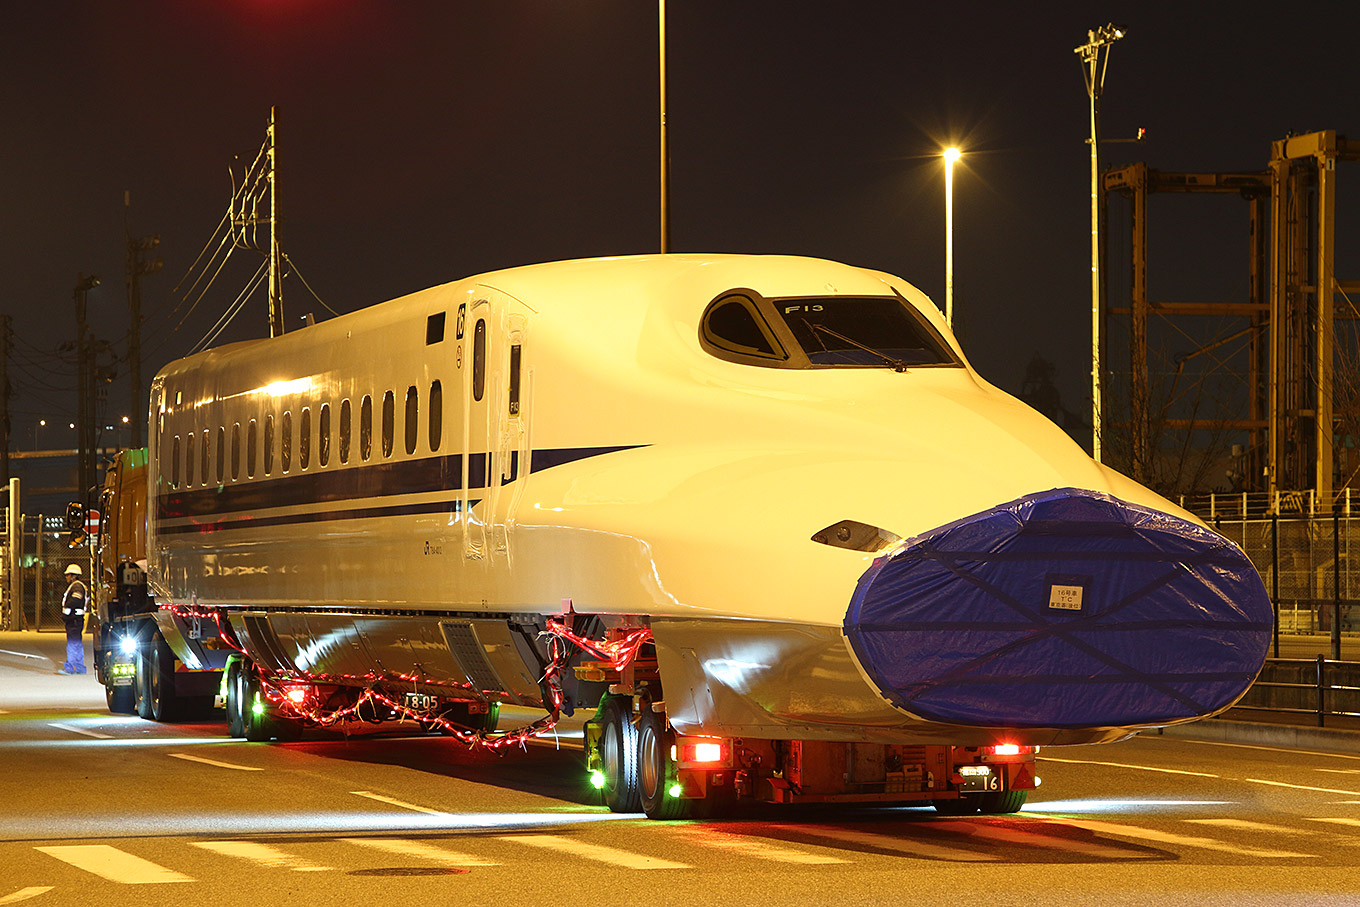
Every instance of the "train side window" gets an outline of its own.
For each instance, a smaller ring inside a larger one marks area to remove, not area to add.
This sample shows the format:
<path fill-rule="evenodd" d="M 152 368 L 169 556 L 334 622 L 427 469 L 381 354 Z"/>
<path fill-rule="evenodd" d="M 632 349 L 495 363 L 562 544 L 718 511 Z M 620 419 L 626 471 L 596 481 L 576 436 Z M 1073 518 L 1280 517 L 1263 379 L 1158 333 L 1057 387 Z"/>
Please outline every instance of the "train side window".
<path fill-rule="evenodd" d="M 217 430 L 216 445 L 216 481 L 218 485 L 222 485 L 225 478 L 225 429 L 220 425 Z"/>
<path fill-rule="evenodd" d="M 210 432 L 206 427 L 202 433 L 201 444 L 201 468 L 200 477 L 202 485 L 207 485 L 210 480 Z"/>
<path fill-rule="evenodd" d="M 348 464 L 349 458 L 351 435 L 351 401 L 347 398 L 342 401 L 340 413 L 339 438 L 339 458 L 341 464 Z"/>
<path fill-rule="evenodd" d="M 254 478 L 256 469 L 258 442 L 258 433 L 257 420 L 251 419 L 248 425 L 247 434 L 246 465 L 248 478 Z"/>
<path fill-rule="evenodd" d="M 440 380 L 434 380 L 431 384 L 429 398 L 429 444 L 432 452 L 438 452 L 442 439 L 442 386 Z"/>
<path fill-rule="evenodd" d="M 384 393 L 382 417 L 382 451 L 385 458 L 391 456 L 394 444 L 395 414 L 394 392 L 389 390 Z"/>
<path fill-rule="evenodd" d="M 264 459 L 263 472 L 265 476 L 269 476 L 273 470 L 275 431 L 273 413 L 266 415 L 264 427 L 264 446 L 263 453 Z"/>
<path fill-rule="evenodd" d="M 172 447 L 170 484 L 172 488 L 179 488 L 180 470 L 181 439 L 179 435 L 174 435 L 173 440 Z"/>
<path fill-rule="evenodd" d="M 473 357 L 472 372 L 474 400 L 480 402 L 484 396 L 485 386 L 486 354 L 486 325 L 484 319 L 477 319 L 474 330 Z"/>
<path fill-rule="evenodd" d="M 360 432 L 359 446 L 361 459 L 366 462 L 370 459 L 372 450 L 372 436 L 373 420 L 371 396 L 365 395 L 361 403 Z"/>
<path fill-rule="evenodd" d="M 321 406 L 318 421 L 318 465 L 324 468 L 328 465 L 330 457 L 330 407 L 327 402 Z"/>
<path fill-rule="evenodd" d="M 513 344 L 510 350 L 509 401 L 509 414 L 513 416 L 520 414 L 521 377 L 522 349 L 521 344 Z"/>
<path fill-rule="evenodd" d="M 232 481 L 236 481 L 240 475 L 241 443 L 241 428 L 240 423 L 234 423 L 232 428 L 231 451 L 231 477 Z"/>
<path fill-rule="evenodd" d="M 303 470 L 308 470 L 310 461 L 311 431 L 311 415 L 310 408 L 304 407 L 300 413 L 299 434 L 299 467 Z"/>
<path fill-rule="evenodd" d="M 280 428 L 280 460 L 281 472 L 286 473 L 290 471 L 292 456 L 292 420 L 291 411 L 286 411 L 281 415 Z"/>
<path fill-rule="evenodd" d="M 406 453 L 410 455 L 415 453 L 418 440 L 418 393 L 415 386 L 409 386 L 406 394 L 404 432 Z"/>
<path fill-rule="evenodd" d="M 186 487 L 191 487 L 194 485 L 195 467 L 195 436 L 193 432 L 187 433 L 185 447 L 186 451 L 185 464 L 185 483 Z"/>
<path fill-rule="evenodd" d="M 753 299 L 741 294 L 731 294 L 716 301 L 708 307 L 701 320 L 701 339 L 721 353 L 771 360 L 786 360 L 788 356 L 768 323 L 757 307 Z"/>

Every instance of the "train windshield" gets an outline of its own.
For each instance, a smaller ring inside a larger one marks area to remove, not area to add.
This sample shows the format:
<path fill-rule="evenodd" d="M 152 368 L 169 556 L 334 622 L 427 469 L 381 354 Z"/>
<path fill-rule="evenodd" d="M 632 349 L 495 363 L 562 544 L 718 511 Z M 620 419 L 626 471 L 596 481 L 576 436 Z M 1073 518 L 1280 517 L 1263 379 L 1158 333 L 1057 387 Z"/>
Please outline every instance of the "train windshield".
<path fill-rule="evenodd" d="M 771 300 L 773 307 L 806 355 L 811 366 L 888 366 L 900 370 L 910 367 L 960 364 L 950 348 L 919 314 L 895 297 L 825 297 L 821 298 Z"/>

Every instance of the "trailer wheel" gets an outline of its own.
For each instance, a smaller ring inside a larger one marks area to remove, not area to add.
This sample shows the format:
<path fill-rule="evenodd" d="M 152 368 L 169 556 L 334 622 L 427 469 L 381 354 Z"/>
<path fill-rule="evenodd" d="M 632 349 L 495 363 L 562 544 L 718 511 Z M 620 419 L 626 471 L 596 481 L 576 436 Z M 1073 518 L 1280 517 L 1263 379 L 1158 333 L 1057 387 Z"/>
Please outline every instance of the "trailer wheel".
<path fill-rule="evenodd" d="M 161 636 L 157 633 L 151 641 L 152 648 L 149 667 L 148 688 L 151 717 L 158 722 L 167 722 L 179 717 L 181 703 L 175 693 L 174 656 L 170 649 Z"/>
<path fill-rule="evenodd" d="M 134 685 L 115 686 L 109 685 L 105 687 L 107 707 L 110 712 L 116 714 L 129 714 L 134 713 L 136 708 Z"/>
<path fill-rule="evenodd" d="M 932 800 L 932 805 L 938 814 L 945 816 L 956 816 L 973 815 L 979 813 L 981 795 L 975 794 L 963 794 L 957 799 L 940 799 Z"/>
<path fill-rule="evenodd" d="M 614 697 L 609 699 L 604 708 L 599 744 L 600 767 L 605 780 L 602 790 L 605 804 L 612 812 L 635 813 L 641 809 L 639 785 L 639 731 L 632 721 L 630 702 L 624 697 Z"/>
<path fill-rule="evenodd" d="M 267 699 L 259 673 L 248 666 L 243 666 L 242 671 L 244 675 L 243 685 L 245 692 L 243 700 L 244 736 L 247 741 L 256 742 L 268 741 L 275 736 L 275 720 L 272 708 Z"/>
<path fill-rule="evenodd" d="M 691 812 L 692 802 L 673 795 L 670 788 L 677 783 L 678 775 L 672 752 L 674 745 L 674 733 L 666 725 L 664 716 L 651 710 L 650 703 L 644 700 L 637 731 L 638 739 L 638 769 L 640 800 L 647 818 L 664 820 L 685 818 Z"/>
<path fill-rule="evenodd" d="M 241 658 L 233 657 L 227 669 L 226 698 L 227 731 L 234 738 L 244 738 L 246 734 L 246 692 L 243 674 L 245 669 Z"/>
<path fill-rule="evenodd" d="M 990 815 L 1016 813 L 1023 807 L 1027 800 L 1028 790 L 1013 790 L 984 793 L 979 796 L 979 812 Z"/>

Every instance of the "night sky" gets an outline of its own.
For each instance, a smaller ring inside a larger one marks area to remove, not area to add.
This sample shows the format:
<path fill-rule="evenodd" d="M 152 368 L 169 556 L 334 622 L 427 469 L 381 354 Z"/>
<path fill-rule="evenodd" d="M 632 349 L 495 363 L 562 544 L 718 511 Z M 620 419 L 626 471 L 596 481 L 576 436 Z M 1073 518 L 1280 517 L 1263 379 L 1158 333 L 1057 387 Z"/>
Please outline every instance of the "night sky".
<path fill-rule="evenodd" d="M 123 279 L 125 220 L 133 235 L 159 234 L 166 269 L 143 283 L 145 377 L 198 343 L 260 262 L 240 252 L 187 320 L 171 291 L 214 232 L 231 192 L 228 165 L 260 148 L 271 105 L 278 107 L 283 248 L 325 304 L 339 313 L 490 269 L 573 257 L 655 252 L 658 241 L 657 5 L 649 0 L 442 0 L 206 0 L 102 2 L 6 2 L 0 49 L 3 108 L 3 310 L 15 318 L 13 448 L 72 446 L 72 440 L 33 432 L 38 418 L 70 420 L 76 407 L 73 355 L 57 348 L 76 333 L 72 290 L 82 272 L 104 281 L 89 297 L 92 330 L 121 354 L 129 320 Z M 943 303 L 943 145 L 958 143 L 966 154 L 956 176 L 955 323 L 974 365 L 991 381 L 1015 393 L 1036 353 L 1053 363 L 1066 407 L 1089 408 L 1089 171 L 1086 90 L 1076 53 L 1088 30 L 1112 20 L 1129 32 L 1113 49 L 1103 103 L 1103 133 L 1113 139 L 1147 128 L 1148 142 L 1107 146 L 1108 164 L 1143 160 L 1162 170 L 1262 170 L 1272 142 L 1292 131 L 1360 132 L 1360 72 L 1352 63 L 1360 5 L 1323 2 L 1266 15 L 1243 3 L 964 3 L 669 0 L 673 251 L 804 253 L 898 273 Z M 1237 301 L 1246 292 L 1246 208 L 1239 201 L 1154 201 L 1153 298 Z M 1340 279 L 1360 279 L 1354 243 L 1360 204 L 1343 164 Z M 284 286 L 287 324 L 330 316 L 294 278 Z M 259 336 L 267 330 L 262 291 L 223 334 L 223 341 Z M 127 412 L 129 389 L 121 363 L 104 422 Z"/>

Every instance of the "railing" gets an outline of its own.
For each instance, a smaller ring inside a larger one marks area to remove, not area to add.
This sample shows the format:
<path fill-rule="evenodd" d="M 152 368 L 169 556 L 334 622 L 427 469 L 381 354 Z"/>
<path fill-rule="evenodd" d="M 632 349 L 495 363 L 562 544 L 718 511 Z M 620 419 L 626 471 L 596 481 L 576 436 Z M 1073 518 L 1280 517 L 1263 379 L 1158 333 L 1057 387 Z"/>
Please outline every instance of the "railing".
<path fill-rule="evenodd" d="M 1313 659 L 1268 659 L 1260 676 L 1240 702 L 1233 708 L 1268 712 L 1315 715 L 1317 727 L 1324 727 L 1327 717 L 1360 718 L 1360 662 L 1334 661 L 1320 655 Z"/>
<path fill-rule="evenodd" d="M 1273 514 L 1294 517 L 1315 517 L 1332 513 L 1324 500 L 1320 499 L 1314 489 L 1294 491 L 1213 493 L 1196 495 L 1179 495 L 1175 499 L 1179 505 L 1209 522 L 1219 519 L 1235 519 L 1266 518 Z M 1332 501 L 1333 508 L 1344 517 L 1349 517 L 1360 510 L 1360 494 L 1355 497 L 1356 511 L 1352 510 L 1351 488 L 1336 489 Z"/>

